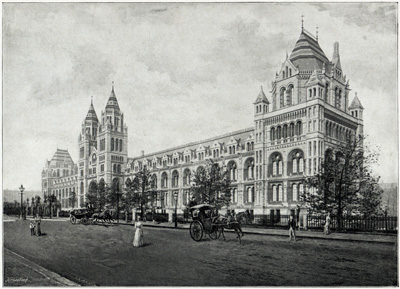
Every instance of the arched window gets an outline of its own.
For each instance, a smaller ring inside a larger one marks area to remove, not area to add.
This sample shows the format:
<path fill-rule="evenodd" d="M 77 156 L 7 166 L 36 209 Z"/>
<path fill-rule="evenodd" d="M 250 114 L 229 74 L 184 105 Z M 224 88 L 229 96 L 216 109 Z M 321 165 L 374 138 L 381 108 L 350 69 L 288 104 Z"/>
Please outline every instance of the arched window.
<path fill-rule="evenodd" d="M 277 129 L 277 138 L 278 140 L 281 139 L 282 135 L 281 134 L 281 126 L 278 126 Z"/>
<path fill-rule="evenodd" d="M 287 136 L 287 128 L 288 128 L 286 123 L 283 127 L 283 138 L 287 138 L 288 134 Z"/>
<path fill-rule="evenodd" d="M 283 167 L 283 166 L 281 159 L 278 163 L 278 167 L 279 169 L 278 173 L 281 175 L 282 175 Z"/>
<path fill-rule="evenodd" d="M 278 185 L 278 201 L 282 201 L 283 199 L 283 190 L 282 185 Z"/>
<path fill-rule="evenodd" d="M 172 187 L 178 187 L 179 175 L 178 171 L 175 170 L 172 175 Z"/>
<path fill-rule="evenodd" d="M 187 169 L 184 171 L 183 180 L 184 185 L 189 185 L 190 183 L 190 179 L 191 173 L 189 169 Z"/>
<path fill-rule="evenodd" d="M 167 188 L 168 186 L 168 176 L 166 172 L 164 172 L 161 177 L 161 184 L 162 188 Z"/>
<path fill-rule="evenodd" d="M 293 173 L 297 173 L 297 169 L 298 165 L 297 160 L 296 158 L 293 158 L 292 163 L 292 171 Z"/>
<path fill-rule="evenodd" d="M 325 102 L 329 103 L 328 98 L 329 87 L 329 83 L 326 83 L 325 88 L 325 94 L 324 98 Z"/>
<path fill-rule="evenodd" d="M 293 188 L 292 193 L 293 193 L 292 200 L 294 201 L 298 201 L 298 195 L 297 184 L 293 184 L 292 187 Z"/>
<path fill-rule="evenodd" d="M 121 173 L 121 166 L 119 163 L 117 167 L 117 172 L 120 173 Z"/>
<path fill-rule="evenodd" d="M 304 171 L 304 160 L 303 158 L 299 158 L 299 171 L 298 169 L 299 173 L 303 173 Z"/>
<path fill-rule="evenodd" d="M 287 92 L 286 93 L 286 106 L 288 106 L 292 105 L 292 99 L 293 91 L 293 87 L 291 84 L 288 88 Z"/>
<path fill-rule="evenodd" d="M 277 172 L 277 164 L 275 161 L 272 163 L 273 175 L 274 176 L 276 176 Z"/>
<path fill-rule="evenodd" d="M 301 196 L 304 192 L 304 185 L 303 184 L 299 184 L 299 195 Z"/>
<path fill-rule="evenodd" d="M 254 159 L 252 158 L 248 158 L 245 163 L 244 168 L 244 172 L 245 180 L 252 179 L 254 178 Z"/>
<path fill-rule="evenodd" d="M 285 93 L 286 89 L 285 88 L 281 88 L 280 93 L 280 108 L 283 108 L 284 107 L 284 103 Z"/>
<path fill-rule="evenodd" d="M 297 135 L 301 135 L 302 133 L 302 125 L 301 121 L 298 121 L 296 124 L 296 133 Z"/>
<path fill-rule="evenodd" d="M 118 147 L 119 145 L 119 140 L 117 139 L 115 139 L 115 151 L 119 151 Z"/>
<path fill-rule="evenodd" d="M 273 128 L 275 127 L 271 128 L 270 135 L 270 140 L 273 141 L 275 140 L 275 128 Z"/>
<path fill-rule="evenodd" d="M 114 151 L 114 138 L 111 138 L 111 151 Z"/>
<path fill-rule="evenodd" d="M 119 148 L 121 152 L 123 149 L 122 143 L 122 139 L 120 139 L 119 142 Z"/>
<path fill-rule="evenodd" d="M 277 200 L 277 189 L 275 185 L 273 185 L 272 188 L 272 199 L 275 203 Z"/>
<path fill-rule="evenodd" d="M 294 124 L 295 123 L 290 123 L 289 130 L 289 136 L 292 137 L 293 137 L 295 133 Z"/>

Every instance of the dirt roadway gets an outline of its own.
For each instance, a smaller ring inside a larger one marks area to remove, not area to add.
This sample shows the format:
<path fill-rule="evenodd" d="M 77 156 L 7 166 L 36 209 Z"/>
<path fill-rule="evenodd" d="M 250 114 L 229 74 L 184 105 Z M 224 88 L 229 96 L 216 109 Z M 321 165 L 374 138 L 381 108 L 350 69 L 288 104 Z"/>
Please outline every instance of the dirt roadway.
<path fill-rule="evenodd" d="M 268 236 L 246 235 L 241 246 L 232 234 L 228 234 L 226 243 L 222 240 L 212 241 L 208 240 L 198 243 L 191 240 L 188 231 L 156 228 L 145 228 L 145 247 L 135 248 L 131 245 L 134 232 L 133 226 L 96 226 L 72 225 L 67 222 L 42 221 L 42 231 L 47 234 L 41 238 L 29 236 L 29 222 L 17 221 L 3 223 L 4 239 L 4 246 L 46 268 L 82 285 L 121 286 L 384 286 L 397 285 L 397 249 L 393 245 L 302 239 L 295 243 L 288 242 L 286 238 Z"/>

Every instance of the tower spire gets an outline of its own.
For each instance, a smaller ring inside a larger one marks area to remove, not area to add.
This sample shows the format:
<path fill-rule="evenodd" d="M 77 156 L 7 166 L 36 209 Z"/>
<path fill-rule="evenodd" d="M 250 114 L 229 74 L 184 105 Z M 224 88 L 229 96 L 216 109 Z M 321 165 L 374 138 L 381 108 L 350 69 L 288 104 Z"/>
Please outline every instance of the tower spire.
<path fill-rule="evenodd" d="M 114 92 L 114 81 L 112 81 L 112 92 Z"/>
<path fill-rule="evenodd" d="M 302 24 L 301 29 L 303 31 L 304 26 L 303 28 L 304 24 L 303 26 L 304 22 L 304 18 L 303 20 L 304 16 L 303 14 L 301 15 L 302 21 L 301 19 Z"/>
<path fill-rule="evenodd" d="M 93 96 L 91 96 L 91 105 L 93 105 Z"/>
<path fill-rule="evenodd" d="M 319 28 L 317 24 L 316 29 L 316 40 L 318 43 L 318 28 Z"/>

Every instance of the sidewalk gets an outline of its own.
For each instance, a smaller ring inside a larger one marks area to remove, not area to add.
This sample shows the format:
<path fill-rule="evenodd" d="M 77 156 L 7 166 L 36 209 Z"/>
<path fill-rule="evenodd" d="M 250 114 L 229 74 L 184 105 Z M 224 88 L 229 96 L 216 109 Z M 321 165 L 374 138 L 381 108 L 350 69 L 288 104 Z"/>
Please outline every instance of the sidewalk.
<path fill-rule="evenodd" d="M 80 285 L 76 283 L 42 267 L 35 263 L 30 261 L 6 248 L 2 251 L 4 252 L 3 258 L 4 262 L 4 275 L 3 286 L 53 286 L 51 287 L 60 286 L 72 286 L 76 287 Z"/>
<path fill-rule="evenodd" d="M 388 244 L 397 244 L 397 235 L 389 234 L 375 234 L 366 232 L 360 233 L 336 233 L 334 232 L 328 235 L 324 235 L 322 231 L 296 230 L 296 238 L 320 239 L 331 240 L 343 241 L 358 242 L 381 243 Z M 283 229 L 263 228 L 255 228 L 243 227 L 242 230 L 245 234 L 267 235 L 272 236 L 280 236 L 288 239 L 288 230 Z M 145 227 L 155 227 L 162 228 L 175 229 L 175 224 L 171 222 L 165 223 L 142 222 Z M 177 229 L 185 230 L 189 231 L 190 227 L 190 223 L 183 224 L 178 222 L 176 230 Z M 125 221 L 120 220 L 120 224 L 129 225 L 134 225 L 130 222 L 126 223 Z"/>

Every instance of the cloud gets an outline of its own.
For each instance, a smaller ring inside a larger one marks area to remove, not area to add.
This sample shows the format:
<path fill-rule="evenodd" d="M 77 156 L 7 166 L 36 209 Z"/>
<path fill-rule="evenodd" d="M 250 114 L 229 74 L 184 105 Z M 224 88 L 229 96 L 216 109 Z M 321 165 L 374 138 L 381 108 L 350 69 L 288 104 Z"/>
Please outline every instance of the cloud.
<path fill-rule="evenodd" d="M 328 11 L 330 16 L 338 18 L 343 18 L 346 24 L 354 24 L 360 27 L 368 27 L 371 31 L 385 33 L 396 33 L 397 17 L 397 3 L 343 3 L 340 5 L 329 3 L 317 3 L 313 5 L 320 11 Z"/>

